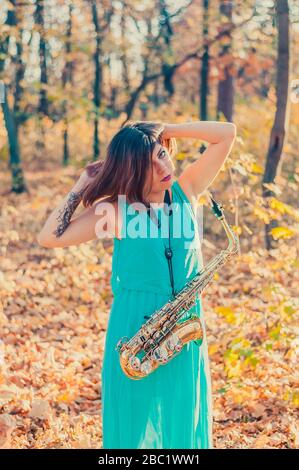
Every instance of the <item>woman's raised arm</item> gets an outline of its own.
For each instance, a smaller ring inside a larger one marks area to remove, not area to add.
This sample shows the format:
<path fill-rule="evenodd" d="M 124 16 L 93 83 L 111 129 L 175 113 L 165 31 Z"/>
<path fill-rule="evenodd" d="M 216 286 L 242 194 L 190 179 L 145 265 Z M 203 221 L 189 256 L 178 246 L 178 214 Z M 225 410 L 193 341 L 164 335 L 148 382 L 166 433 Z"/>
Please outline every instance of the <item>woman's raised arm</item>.
<path fill-rule="evenodd" d="M 207 121 L 196 121 L 187 123 L 173 124 L 165 124 L 165 128 L 162 134 L 163 139 L 176 138 L 194 138 L 209 142 L 209 146 L 199 157 L 196 161 L 187 165 L 178 179 L 182 187 L 190 199 L 194 197 L 197 199 L 200 194 L 210 186 L 218 174 L 231 150 L 236 136 L 236 124 L 229 122 Z"/>
<path fill-rule="evenodd" d="M 82 195 L 89 179 L 84 172 L 72 189 L 50 215 L 38 235 L 37 240 L 40 245 L 47 248 L 62 247 L 66 247 L 80 244 L 98 238 L 102 238 L 108 235 L 110 237 L 115 235 L 116 225 L 115 205 L 111 203 L 111 210 L 107 211 L 106 209 L 102 211 L 100 206 L 107 203 L 96 202 L 90 207 L 84 210 L 81 214 L 76 217 L 72 217 L 82 198 Z M 105 219 L 101 218 L 106 215 Z"/>

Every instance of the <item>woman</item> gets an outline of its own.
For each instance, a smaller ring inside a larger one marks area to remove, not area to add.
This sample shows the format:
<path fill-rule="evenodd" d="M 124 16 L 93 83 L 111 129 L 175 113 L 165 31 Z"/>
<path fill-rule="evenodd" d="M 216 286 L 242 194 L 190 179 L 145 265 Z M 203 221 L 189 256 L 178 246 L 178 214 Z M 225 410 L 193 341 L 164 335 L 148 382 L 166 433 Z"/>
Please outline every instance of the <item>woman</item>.
<path fill-rule="evenodd" d="M 183 226 L 191 221 L 192 228 L 196 227 L 194 202 L 215 179 L 231 149 L 236 135 L 236 126 L 232 123 L 200 121 L 177 124 L 162 124 L 155 122 L 138 121 L 128 123 L 116 133 L 109 144 L 105 161 L 89 164 L 75 185 L 49 217 L 38 237 L 39 245 L 46 247 L 64 247 L 78 244 L 100 237 L 112 236 L 114 240 L 111 285 L 114 298 L 109 317 L 104 353 L 102 372 L 102 398 L 103 448 L 183 448 L 187 449 L 212 448 L 212 404 L 211 381 L 203 312 L 201 298 L 197 297 L 193 311 L 201 318 L 204 331 L 203 342 L 189 341 L 179 354 L 140 380 L 133 380 L 125 375 L 120 366 L 119 355 L 115 347 L 122 336 L 132 337 L 152 313 L 160 308 L 188 282 L 202 268 L 198 238 L 194 230 L 189 240 L 195 241 L 195 251 L 188 243 L 183 229 L 179 237 L 174 237 L 169 225 L 168 240 L 157 231 L 154 236 L 136 236 L 136 224 L 131 223 L 136 216 L 143 225 L 161 227 L 162 207 L 167 191 L 171 205 L 181 209 L 175 221 L 168 212 L 167 221 Z M 174 181 L 174 165 L 172 159 L 176 150 L 176 138 L 198 138 L 209 143 L 208 147 L 198 159 L 186 167 L 178 178 Z M 71 217 L 81 200 L 86 209 L 76 217 Z M 164 254 L 170 240 L 172 248 L 171 264 Z M 119 200 L 120 194 L 126 200 Z"/>

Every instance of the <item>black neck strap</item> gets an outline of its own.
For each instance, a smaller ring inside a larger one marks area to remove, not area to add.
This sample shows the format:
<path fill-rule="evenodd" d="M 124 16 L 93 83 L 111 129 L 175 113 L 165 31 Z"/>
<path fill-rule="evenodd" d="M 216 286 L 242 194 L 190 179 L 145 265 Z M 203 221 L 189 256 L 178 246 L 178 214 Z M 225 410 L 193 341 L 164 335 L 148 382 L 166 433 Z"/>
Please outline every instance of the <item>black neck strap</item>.
<path fill-rule="evenodd" d="M 172 293 L 175 297 L 174 282 L 173 269 L 172 264 L 172 260 L 173 252 L 171 247 L 170 226 L 170 217 L 169 220 L 169 225 L 168 223 L 169 230 L 169 234 L 168 238 L 169 242 L 168 247 L 165 247 L 165 251 L 164 253 L 166 258 L 168 262 L 170 278 L 170 280 L 172 288 Z M 170 196 L 168 189 L 166 189 L 164 197 L 164 201 L 167 205 L 168 213 L 169 216 L 172 216 L 173 211 L 169 207 L 171 203 Z M 156 215 L 154 211 L 153 212 L 153 217 L 151 215 L 151 207 L 147 209 L 147 213 L 150 218 L 155 218 L 155 222 L 157 225 L 159 229 L 160 227 L 160 221 L 158 220 Z"/>
<path fill-rule="evenodd" d="M 165 192 L 164 199 L 164 203 L 166 203 L 168 207 L 169 212 L 168 212 L 171 217 L 172 214 L 172 209 L 169 210 L 169 207 L 171 203 L 170 196 L 168 188 Z M 155 222 L 158 227 L 159 229 L 160 227 L 160 221 L 157 220 L 155 212 L 151 212 L 151 208 L 150 206 L 147 210 L 147 213 L 150 218 L 155 219 Z"/>

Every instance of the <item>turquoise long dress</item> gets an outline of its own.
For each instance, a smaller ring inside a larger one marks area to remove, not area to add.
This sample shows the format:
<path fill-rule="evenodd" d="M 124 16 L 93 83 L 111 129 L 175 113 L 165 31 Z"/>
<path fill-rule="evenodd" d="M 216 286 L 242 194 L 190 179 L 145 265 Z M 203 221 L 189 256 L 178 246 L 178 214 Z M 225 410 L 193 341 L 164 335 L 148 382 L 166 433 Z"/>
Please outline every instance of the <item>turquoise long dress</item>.
<path fill-rule="evenodd" d="M 130 235 L 133 225 L 137 230 L 136 219 L 141 224 L 146 218 L 147 230 L 153 230 L 152 223 L 157 228 L 145 211 L 136 216 L 129 203 L 121 201 L 120 205 L 123 219 L 121 239 L 114 238 L 114 248 L 112 262 L 111 289 L 114 297 L 110 312 L 106 335 L 102 371 L 102 405 L 103 449 L 202 449 L 213 448 L 212 437 L 212 402 L 211 381 L 204 315 L 201 299 L 197 294 L 196 303 L 186 314 L 200 315 L 204 332 L 204 341 L 192 341 L 186 344 L 179 354 L 142 379 L 134 380 L 126 376 L 120 367 L 119 354 L 115 349 L 118 340 L 124 336 L 131 338 L 152 313 L 163 306 L 172 296 L 169 268 L 164 250 L 168 243 L 168 227 L 163 237 L 141 236 L 134 238 Z M 172 183 L 172 206 L 174 210 L 171 235 L 173 254 L 173 267 L 175 292 L 179 291 L 202 267 L 202 261 L 196 216 L 189 200 L 177 180 Z M 176 231 L 177 224 L 182 223 L 193 230 Z M 161 221 L 164 213 L 161 206 L 154 210 Z"/>

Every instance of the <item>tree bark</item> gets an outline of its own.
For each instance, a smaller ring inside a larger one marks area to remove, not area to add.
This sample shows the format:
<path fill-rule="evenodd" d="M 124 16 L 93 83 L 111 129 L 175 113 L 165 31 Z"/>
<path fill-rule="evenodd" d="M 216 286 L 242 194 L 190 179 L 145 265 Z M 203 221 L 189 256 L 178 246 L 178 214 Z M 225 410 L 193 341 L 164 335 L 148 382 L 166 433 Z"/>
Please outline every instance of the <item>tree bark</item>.
<path fill-rule="evenodd" d="M 19 143 L 19 124 L 22 119 L 22 113 L 20 107 L 20 101 L 23 89 L 21 83 L 24 76 L 24 66 L 22 60 L 22 50 L 20 37 L 18 37 L 16 41 L 16 52 L 17 50 L 16 59 L 15 86 L 14 95 L 14 102 L 13 109 L 10 109 L 7 98 L 7 86 L 4 84 L 4 92 L 3 101 L 1 105 L 3 113 L 5 125 L 7 131 L 9 150 L 9 165 L 11 172 L 12 183 L 11 190 L 12 192 L 21 193 L 28 190 L 25 181 L 23 170 L 21 164 L 21 159 Z M 15 0 L 9 0 L 12 8 L 8 10 L 5 25 L 15 28 L 18 27 L 18 17 L 16 9 L 17 8 Z M 0 75 L 3 76 L 5 64 L 5 59 L 8 53 L 8 50 L 10 39 L 9 33 L 0 44 L 0 51 L 1 55 L 0 62 Z M 18 29 L 16 34 L 20 35 L 20 31 Z"/>
<path fill-rule="evenodd" d="M 69 128 L 68 111 L 68 84 L 72 84 L 73 65 L 73 61 L 69 58 L 72 48 L 72 12 L 73 8 L 72 4 L 69 4 L 69 13 L 67 29 L 66 34 L 66 41 L 65 46 L 66 58 L 65 65 L 62 76 L 62 82 L 66 97 L 63 101 L 62 106 L 63 120 L 64 124 L 63 133 L 63 164 L 64 166 L 68 165 L 69 161 L 69 156 L 68 133 Z"/>
<path fill-rule="evenodd" d="M 270 136 L 270 140 L 266 160 L 265 171 L 263 177 L 263 197 L 268 199 L 275 195 L 273 192 L 264 186 L 264 183 L 273 183 L 276 177 L 280 172 L 282 163 L 281 158 L 282 151 L 287 131 L 289 120 L 289 101 L 288 99 L 289 85 L 289 11 L 288 0 L 276 0 L 276 15 L 278 31 L 277 71 L 276 80 L 276 109 L 274 121 Z M 265 225 L 265 242 L 267 250 L 271 249 L 274 245 L 274 241 L 271 235 L 271 229 L 277 226 L 277 221 L 273 219 L 270 223 Z"/>
<path fill-rule="evenodd" d="M 48 85 L 47 61 L 46 56 L 46 45 L 44 23 L 44 0 L 36 0 L 35 21 L 38 28 L 39 34 L 39 47 L 40 69 L 40 84 L 39 107 L 39 112 L 43 115 L 48 115 L 49 112 L 48 105 L 47 89 Z"/>
<path fill-rule="evenodd" d="M 219 79 L 218 88 L 217 115 L 217 120 L 220 120 L 222 113 L 227 121 L 232 122 L 233 116 L 234 94 L 234 79 L 231 73 L 232 62 L 224 65 L 223 70 L 224 78 Z M 220 13 L 229 20 L 223 26 L 225 42 L 219 55 L 220 62 L 230 57 L 232 49 L 232 37 L 230 29 L 232 24 L 232 17 L 233 5 L 231 1 L 221 0 L 220 7 Z"/>
<path fill-rule="evenodd" d="M 203 0 L 203 35 L 204 51 L 202 56 L 201 65 L 200 93 L 200 120 L 208 120 L 208 97 L 209 89 L 208 85 L 209 67 L 209 47 L 207 42 L 209 30 L 209 19 L 208 15 L 209 11 L 209 0 Z"/>
<path fill-rule="evenodd" d="M 105 35 L 110 23 L 111 18 L 114 12 L 114 7 L 113 3 L 109 9 L 103 8 L 103 14 L 99 18 L 97 0 L 91 0 L 91 9 L 93 22 L 96 35 L 95 40 L 95 50 L 93 55 L 95 74 L 93 89 L 94 121 L 93 151 L 93 160 L 97 160 L 100 156 L 99 122 L 100 116 L 101 99 L 103 91 L 103 56 L 102 43 Z"/>

